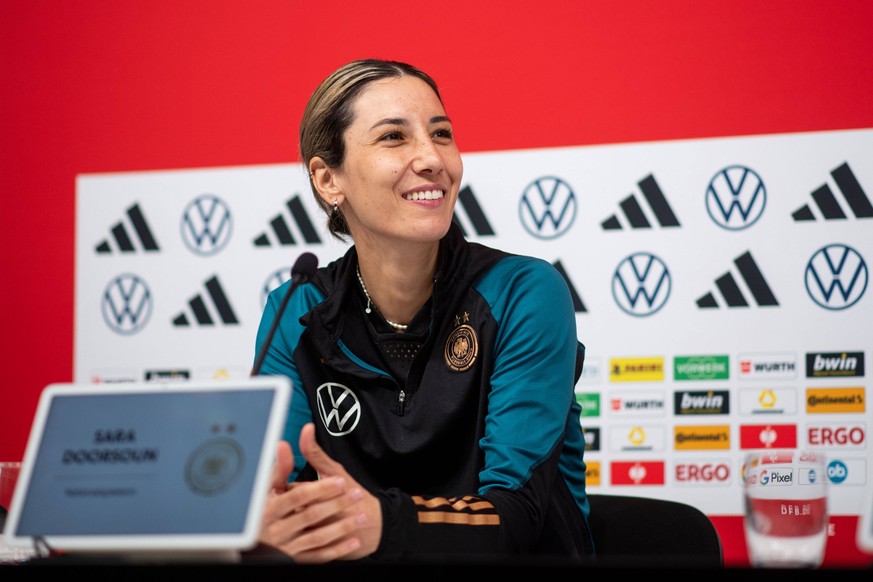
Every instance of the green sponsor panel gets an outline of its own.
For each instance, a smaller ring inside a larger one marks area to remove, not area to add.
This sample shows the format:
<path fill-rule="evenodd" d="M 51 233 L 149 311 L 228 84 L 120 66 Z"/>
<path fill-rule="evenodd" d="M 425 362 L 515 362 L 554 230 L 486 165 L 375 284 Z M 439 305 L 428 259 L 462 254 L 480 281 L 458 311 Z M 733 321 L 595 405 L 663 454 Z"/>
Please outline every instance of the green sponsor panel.
<path fill-rule="evenodd" d="M 600 397 L 599 393 L 576 393 L 576 399 L 581 408 L 580 417 L 600 417 Z"/>
<path fill-rule="evenodd" d="M 674 359 L 674 380 L 679 381 L 689 380 L 698 381 L 723 380 L 729 379 L 729 357 L 726 355 L 700 355 L 698 356 L 676 356 Z"/>

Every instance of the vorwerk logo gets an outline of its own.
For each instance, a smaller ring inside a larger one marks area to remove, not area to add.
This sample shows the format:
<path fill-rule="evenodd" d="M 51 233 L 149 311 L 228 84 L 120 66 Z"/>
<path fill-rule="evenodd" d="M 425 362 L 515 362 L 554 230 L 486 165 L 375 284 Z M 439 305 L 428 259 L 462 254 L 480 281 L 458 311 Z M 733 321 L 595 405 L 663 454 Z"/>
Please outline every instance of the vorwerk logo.
<path fill-rule="evenodd" d="M 347 387 L 343 385 L 329 382 L 318 387 L 316 394 L 319 415 L 327 431 L 334 436 L 341 436 L 351 433 L 359 423 L 361 412 L 361 406 L 355 394 Z"/>
<path fill-rule="evenodd" d="M 111 280 L 104 290 L 102 297 L 101 309 L 104 320 L 113 331 L 122 335 L 131 335 L 143 329 L 149 320 L 153 307 L 153 301 L 151 293 L 145 281 L 136 275 L 130 274 L 122 274 Z"/>
<path fill-rule="evenodd" d="M 543 239 L 554 239 L 565 233 L 572 225 L 575 220 L 578 204 L 575 194 L 569 184 L 559 178 L 547 176 L 539 178 L 527 186 L 522 195 L 519 205 L 519 214 L 522 225 L 533 236 Z"/>
<path fill-rule="evenodd" d="M 286 201 L 286 207 L 291 217 L 280 213 L 270 219 L 270 230 L 260 234 L 252 241 L 255 247 L 272 247 L 270 232 L 280 246 L 288 246 L 298 244 L 289 224 L 295 226 L 298 234 L 307 244 L 314 244 L 322 242 L 315 228 L 298 195 Z"/>
<path fill-rule="evenodd" d="M 821 307 L 831 310 L 842 310 L 851 307 L 864 295 L 868 281 L 868 269 L 863 257 L 854 249 L 844 244 L 831 244 L 816 251 L 808 262 L 805 273 L 806 290 L 812 300 Z"/>
<path fill-rule="evenodd" d="M 636 253 L 623 259 L 614 272 L 612 284 L 612 290 L 613 296 L 618 306 L 627 313 L 634 316 L 649 316 L 657 312 L 665 305 L 669 297 L 671 289 L 671 276 L 665 263 L 657 256 L 647 253 Z"/>
<path fill-rule="evenodd" d="M 763 213 L 766 203 L 766 189 L 759 175 L 748 167 L 736 165 L 727 167 L 718 172 L 711 180 L 706 192 L 706 205 L 709 215 L 716 224 L 728 230 L 741 230 L 749 227 L 757 221 Z"/>
<path fill-rule="evenodd" d="M 221 251 L 231 239 L 233 221 L 230 209 L 224 201 L 212 194 L 204 194 L 191 201 L 184 210 L 181 222 L 181 234 L 184 242 L 192 252 L 202 255 L 213 255 Z"/>

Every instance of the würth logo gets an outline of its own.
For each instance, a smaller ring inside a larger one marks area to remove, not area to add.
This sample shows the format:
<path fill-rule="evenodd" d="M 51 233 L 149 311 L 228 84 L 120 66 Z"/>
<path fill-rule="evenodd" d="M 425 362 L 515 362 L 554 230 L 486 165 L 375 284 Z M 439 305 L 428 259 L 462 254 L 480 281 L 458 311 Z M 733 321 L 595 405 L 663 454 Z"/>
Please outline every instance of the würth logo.
<path fill-rule="evenodd" d="M 659 186 L 651 173 L 637 183 L 647 203 L 654 218 L 661 227 L 679 227 L 680 223 Z M 647 229 L 652 227 L 651 222 L 632 193 L 618 204 L 632 229 Z M 617 215 L 613 214 L 601 223 L 602 230 L 621 230 L 623 227 Z"/>
<path fill-rule="evenodd" d="M 236 315 L 217 277 L 213 276 L 205 282 L 206 295 L 198 294 L 189 300 L 188 305 L 196 323 L 201 326 L 210 326 L 215 324 L 216 319 L 227 325 L 235 325 L 239 323 Z M 187 313 L 183 311 L 173 319 L 172 324 L 176 327 L 187 327 L 191 325 Z"/>
<path fill-rule="evenodd" d="M 94 251 L 99 254 L 111 254 L 113 250 L 113 243 L 117 250 L 123 253 L 137 252 L 133 236 L 140 245 L 141 250 L 148 252 L 154 252 L 160 250 L 147 221 L 140 208 L 138 203 L 135 204 L 126 210 L 127 225 L 123 219 L 110 228 L 111 239 L 105 239 L 97 244 Z"/>
<path fill-rule="evenodd" d="M 778 302 L 750 252 L 748 251 L 734 260 L 741 279 L 745 284 L 748 292 L 759 307 L 772 306 L 779 306 Z M 735 277 L 731 272 L 728 272 L 716 279 L 715 283 L 727 307 L 731 308 L 748 307 L 749 304 Z M 719 307 L 714 295 L 710 291 L 696 301 L 699 308 L 715 308 Z"/>
<path fill-rule="evenodd" d="M 581 298 L 570 280 L 568 275 L 561 261 L 559 260 L 553 263 L 553 265 L 560 273 L 564 279 L 570 291 L 575 313 L 587 313 L 587 309 Z"/>
<path fill-rule="evenodd" d="M 298 195 L 286 201 L 286 208 L 290 215 L 279 213 L 269 221 L 269 229 L 256 237 L 253 242 L 255 247 L 271 247 L 274 243 L 282 246 L 298 245 L 298 240 L 292 231 L 292 225 L 295 229 L 298 237 L 308 244 L 316 244 L 322 241 L 302 203 Z"/>
<path fill-rule="evenodd" d="M 843 163 L 830 172 L 852 214 L 859 219 L 873 217 L 873 205 L 847 163 Z M 827 183 L 815 189 L 811 194 L 816 207 L 824 220 L 847 220 L 847 214 Z M 817 220 L 810 205 L 804 205 L 791 214 L 794 221 L 813 221 Z"/>
<path fill-rule="evenodd" d="M 478 202 L 471 188 L 468 186 L 461 189 L 459 193 L 459 198 L 453 216 L 453 220 L 461 229 L 466 237 L 469 233 L 470 228 L 479 236 L 494 236 L 495 232 L 489 222 L 484 212 Z M 469 224 L 466 228 L 458 212 L 459 209 L 463 211 Z"/>

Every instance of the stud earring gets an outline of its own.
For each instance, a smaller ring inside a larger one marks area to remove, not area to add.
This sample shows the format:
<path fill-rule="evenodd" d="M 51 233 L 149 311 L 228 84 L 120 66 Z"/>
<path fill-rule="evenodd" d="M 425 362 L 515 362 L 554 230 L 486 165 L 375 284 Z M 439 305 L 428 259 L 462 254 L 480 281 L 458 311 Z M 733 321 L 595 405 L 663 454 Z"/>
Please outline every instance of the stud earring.
<path fill-rule="evenodd" d="M 333 205 L 332 212 L 334 216 L 338 215 L 338 204 L 336 199 L 333 199 Z"/>

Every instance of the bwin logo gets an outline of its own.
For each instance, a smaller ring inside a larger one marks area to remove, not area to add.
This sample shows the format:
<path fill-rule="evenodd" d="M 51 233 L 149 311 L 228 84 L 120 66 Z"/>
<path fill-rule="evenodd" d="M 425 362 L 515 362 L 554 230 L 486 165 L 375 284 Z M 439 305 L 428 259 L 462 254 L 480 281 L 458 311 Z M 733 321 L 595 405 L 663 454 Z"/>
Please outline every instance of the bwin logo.
<path fill-rule="evenodd" d="M 153 307 L 153 301 L 151 293 L 144 280 L 134 274 L 122 274 L 111 280 L 104 290 L 102 297 L 101 310 L 105 322 L 113 331 L 121 335 L 132 335 L 144 328 L 150 317 Z"/>
<path fill-rule="evenodd" d="M 805 281 L 807 293 L 814 302 L 825 309 L 834 310 L 844 310 L 858 302 L 865 292 L 869 276 L 867 266 L 862 256 L 853 248 L 840 244 L 831 244 L 816 251 L 808 262 L 805 273 Z"/>
<path fill-rule="evenodd" d="M 283 284 L 291 279 L 291 267 L 287 267 L 285 268 L 281 268 L 275 271 L 267 277 L 262 286 L 261 293 L 261 298 L 260 302 L 262 311 L 266 305 L 270 292 L 281 286 Z"/>
<path fill-rule="evenodd" d="M 671 276 L 665 263 L 657 256 L 647 253 L 636 253 L 623 259 L 616 269 L 612 281 L 612 292 L 614 299 L 619 307 L 628 314 L 641 317 L 652 315 L 657 312 L 667 303 L 671 290 Z"/>
<path fill-rule="evenodd" d="M 576 196 L 568 184 L 559 178 L 547 176 L 537 179 L 525 188 L 519 204 L 519 214 L 521 223 L 530 234 L 541 239 L 554 239 L 564 234 L 574 223 L 578 206 Z"/>
<path fill-rule="evenodd" d="M 216 314 L 223 324 L 232 325 L 240 323 L 217 277 L 213 276 L 205 282 L 208 297 Z M 201 326 L 214 325 L 215 320 L 203 295 L 198 294 L 189 300 L 188 304 L 193 314 L 197 324 Z M 182 312 L 173 319 L 172 323 L 173 327 L 189 327 L 190 323 L 186 314 Z"/>
<path fill-rule="evenodd" d="M 351 433 L 359 423 L 361 412 L 361 406 L 355 394 L 348 388 L 340 384 L 328 382 L 317 387 L 316 396 L 319 415 L 328 433 L 334 436 L 341 436 Z"/>
<path fill-rule="evenodd" d="M 757 221 L 763 213 L 766 203 L 766 188 L 758 174 L 749 168 L 742 166 L 729 166 L 718 172 L 711 180 L 706 192 L 706 205 L 709 215 L 716 224 L 728 230 L 741 230 L 749 227 Z"/>
<path fill-rule="evenodd" d="M 183 212 L 181 223 L 181 234 L 183 240 L 190 250 L 196 254 L 205 255 L 214 255 L 221 251 L 228 243 L 231 237 L 233 224 L 230 209 L 224 201 L 212 194 L 204 194 L 191 201 Z"/>
<path fill-rule="evenodd" d="M 314 244 L 322 242 L 313 223 L 304 207 L 299 195 L 286 201 L 286 207 L 290 215 L 290 221 L 304 241 L 309 244 Z M 278 244 L 282 246 L 296 245 L 297 241 L 292 233 L 287 217 L 280 213 L 270 220 L 270 229 Z M 268 247 L 273 246 L 268 231 L 260 234 L 252 241 L 255 247 Z"/>

